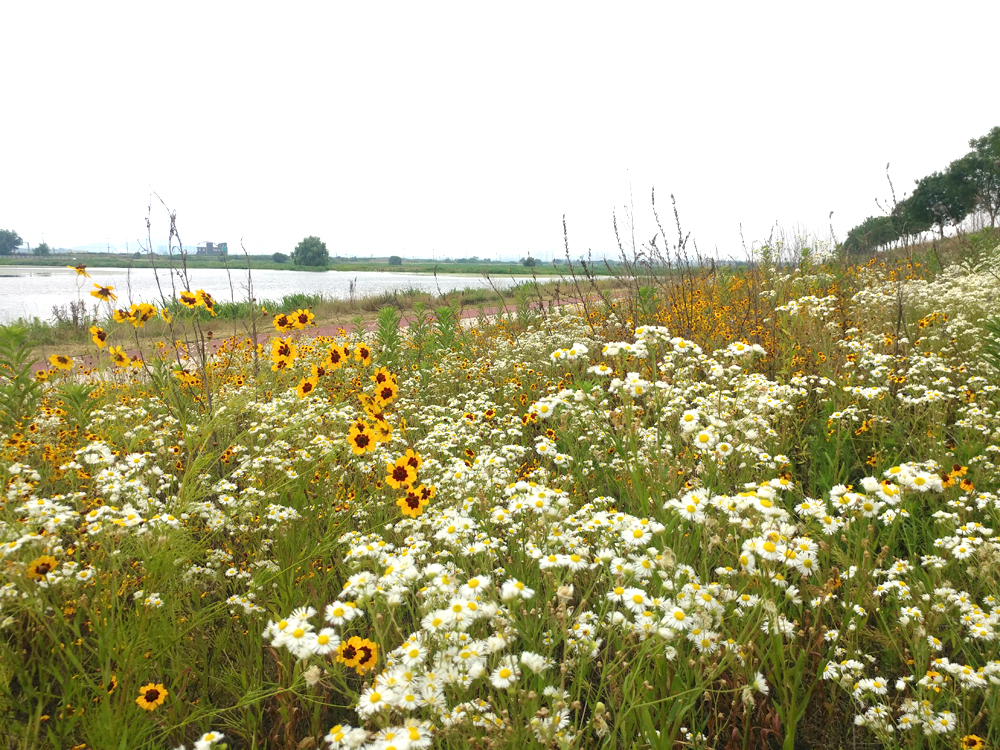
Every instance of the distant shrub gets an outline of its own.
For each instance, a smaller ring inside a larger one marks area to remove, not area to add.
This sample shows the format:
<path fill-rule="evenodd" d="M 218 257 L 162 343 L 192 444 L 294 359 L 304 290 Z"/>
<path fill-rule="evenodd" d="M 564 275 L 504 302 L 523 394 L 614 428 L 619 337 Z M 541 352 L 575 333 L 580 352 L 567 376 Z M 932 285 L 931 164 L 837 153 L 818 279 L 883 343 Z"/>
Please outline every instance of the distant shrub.
<path fill-rule="evenodd" d="M 328 264 L 329 260 L 329 253 L 325 243 L 315 236 L 310 236 L 303 239 L 296 247 L 291 256 L 292 261 L 297 265 L 306 266 L 324 266 Z"/>

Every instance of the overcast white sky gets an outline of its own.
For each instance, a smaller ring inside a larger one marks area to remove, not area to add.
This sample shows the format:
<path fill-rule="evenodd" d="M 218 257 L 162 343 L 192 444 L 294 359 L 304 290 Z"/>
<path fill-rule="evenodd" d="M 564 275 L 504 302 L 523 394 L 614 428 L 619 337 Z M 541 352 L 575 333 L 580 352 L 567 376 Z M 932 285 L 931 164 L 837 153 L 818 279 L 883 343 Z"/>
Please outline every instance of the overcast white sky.
<path fill-rule="evenodd" d="M 305 235 L 320 235 L 332 253 L 458 256 L 562 252 L 562 214 L 567 216 L 572 253 L 613 251 L 612 212 L 633 200 L 640 239 L 653 235 L 650 189 L 655 186 L 662 218 L 669 219 L 669 193 L 676 194 L 682 219 L 703 252 L 741 256 L 740 225 L 748 242 L 764 239 L 775 222 L 827 234 L 829 211 L 839 238 L 887 198 L 886 162 L 899 193 L 912 189 L 913 181 L 965 154 L 968 140 L 1000 124 L 996 48 L 987 38 L 1000 24 L 1000 2 L 675 3 L 235 3 L 170 1 L 137 3 L 4 3 L 0 9 L 0 87 L 4 102 L 0 133 L 0 228 L 16 229 L 28 242 L 70 247 L 91 242 L 131 243 L 142 236 L 152 190 L 176 210 L 184 243 L 242 240 L 251 253 L 289 252 Z M 162 208 L 154 206 L 154 236 L 166 237 Z"/>

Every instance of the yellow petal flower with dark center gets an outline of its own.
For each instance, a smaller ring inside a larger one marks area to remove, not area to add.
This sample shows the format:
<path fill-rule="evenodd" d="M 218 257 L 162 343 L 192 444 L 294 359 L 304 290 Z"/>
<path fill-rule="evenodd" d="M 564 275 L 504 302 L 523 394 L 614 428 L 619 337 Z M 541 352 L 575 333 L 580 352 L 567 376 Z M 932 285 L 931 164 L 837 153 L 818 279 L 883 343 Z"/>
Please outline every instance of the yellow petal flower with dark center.
<path fill-rule="evenodd" d="M 345 358 L 342 349 L 338 346 L 334 344 L 328 351 L 325 361 L 326 366 L 332 371 L 340 368 L 343 364 Z"/>
<path fill-rule="evenodd" d="M 114 287 L 111 286 L 105 287 L 95 283 L 94 285 L 96 289 L 90 292 L 90 295 L 103 301 L 112 302 L 117 301 L 117 295 L 113 294 Z"/>
<path fill-rule="evenodd" d="M 374 668 L 377 662 L 378 656 L 378 645 L 367 639 L 360 639 L 361 643 L 357 645 L 357 655 L 355 669 L 359 675 Z"/>
<path fill-rule="evenodd" d="M 428 504 L 428 500 L 424 498 L 419 489 L 409 489 L 406 494 L 395 502 L 405 516 L 415 518 L 421 515 L 424 507 Z"/>
<path fill-rule="evenodd" d="M 398 459 L 393 463 L 387 464 L 388 468 L 388 472 L 386 478 L 386 482 L 395 489 L 404 489 L 408 488 L 416 481 L 417 475 L 417 470 L 408 463 L 408 458 L 404 456 Z"/>
<path fill-rule="evenodd" d="M 337 661 L 349 667 L 354 667 L 357 665 L 359 656 L 358 647 L 361 643 L 361 639 L 356 636 L 341 643 L 336 656 Z"/>
<path fill-rule="evenodd" d="M 107 342 L 107 334 L 103 329 L 97 326 L 92 326 L 89 331 L 96 346 L 103 348 Z"/>
<path fill-rule="evenodd" d="M 53 355 L 48 358 L 49 363 L 54 367 L 61 370 L 67 371 L 73 368 L 75 363 L 74 363 L 73 359 L 65 355 L 58 354 L 60 355 Z"/>
<path fill-rule="evenodd" d="M 271 361 L 275 363 L 283 361 L 290 365 L 297 357 L 297 347 L 295 343 L 289 339 L 285 338 L 279 338 L 272 341 L 271 357 Z"/>
<path fill-rule="evenodd" d="M 298 309 L 290 316 L 294 324 L 294 328 L 301 329 L 311 325 L 315 325 L 314 320 L 316 316 L 307 309 Z"/>
<path fill-rule="evenodd" d="M 128 356 L 122 348 L 113 346 L 109 348 L 109 355 L 116 366 L 120 367 L 124 367 L 128 366 L 130 361 Z"/>
<path fill-rule="evenodd" d="M 278 331 L 283 333 L 291 331 L 295 328 L 295 321 L 287 315 L 282 313 L 275 316 L 273 320 L 273 325 Z"/>
<path fill-rule="evenodd" d="M 378 444 L 371 428 L 367 423 L 359 420 L 352 424 L 348 434 L 348 442 L 353 453 L 357 455 L 361 455 L 374 449 Z"/>
<path fill-rule="evenodd" d="M 27 569 L 27 577 L 36 580 L 45 580 L 47 576 L 57 566 L 57 561 L 51 556 L 47 555 L 43 555 L 38 558 L 30 562 Z"/>
<path fill-rule="evenodd" d="M 167 689 L 161 683 L 149 683 L 140 689 L 136 702 L 139 707 L 150 711 L 154 710 L 159 706 L 163 704 L 168 694 Z"/>
<path fill-rule="evenodd" d="M 212 316 L 216 315 L 214 308 L 215 304 L 214 299 L 211 295 L 202 289 L 198 289 L 196 293 L 197 304 L 204 306 Z"/>
<path fill-rule="evenodd" d="M 296 391 L 299 398 L 304 398 L 313 392 L 318 384 L 318 377 L 310 377 L 308 378 L 303 378 L 297 386 Z"/>

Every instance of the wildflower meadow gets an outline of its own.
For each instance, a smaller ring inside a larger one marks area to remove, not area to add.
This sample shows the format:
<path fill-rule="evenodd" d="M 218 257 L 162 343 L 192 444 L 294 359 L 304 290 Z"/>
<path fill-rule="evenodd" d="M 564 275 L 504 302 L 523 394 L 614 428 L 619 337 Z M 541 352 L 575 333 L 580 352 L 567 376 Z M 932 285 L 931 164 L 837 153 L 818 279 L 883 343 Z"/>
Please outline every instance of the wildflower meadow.
<path fill-rule="evenodd" d="M 404 328 L 394 307 L 381 310 L 377 326 L 346 325 L 332 335 L 318 335 L 309 309 L 270 311 L 239 330 L 214 323 L 217 289 L 197 289 L 182 267 L 166 271 L 162 300 L 131 301 L 79 270 L 81 296 L 104 306 L 88 359 L 55 353 L 38 365 L 22 328 L 0 327 L 0 724 L 11 748 L 454 748 L 979 748 L 1000 746 L 1000 548 L 994 538 L 1000 515 L 1000 248 L 973 263 L 913 252 L 856 260 L 804 251 L 787 260 L 767 248 L 744 266 L 633 263 L 608 287 L 589 284 L 587 269 L 565 264 L 568 305 L 547 305 L 521 294 L 517 307 L 463 319 L 457 307 L 422 308 Z M 139 352 L 135 332 L 157 317 L 171 336 Z"/>

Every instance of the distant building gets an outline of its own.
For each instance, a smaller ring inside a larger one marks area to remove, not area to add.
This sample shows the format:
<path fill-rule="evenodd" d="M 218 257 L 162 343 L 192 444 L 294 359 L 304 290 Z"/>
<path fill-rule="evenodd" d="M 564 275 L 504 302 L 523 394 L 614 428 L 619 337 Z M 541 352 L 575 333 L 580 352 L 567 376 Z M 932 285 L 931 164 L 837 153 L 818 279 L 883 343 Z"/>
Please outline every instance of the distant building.
<path fill-rule="evenodd" d="M 228 247 L 227 243 L 200 242 L 196 247 L 196 254 L 200 256 L 221 256 L 228 255 Z"/>

